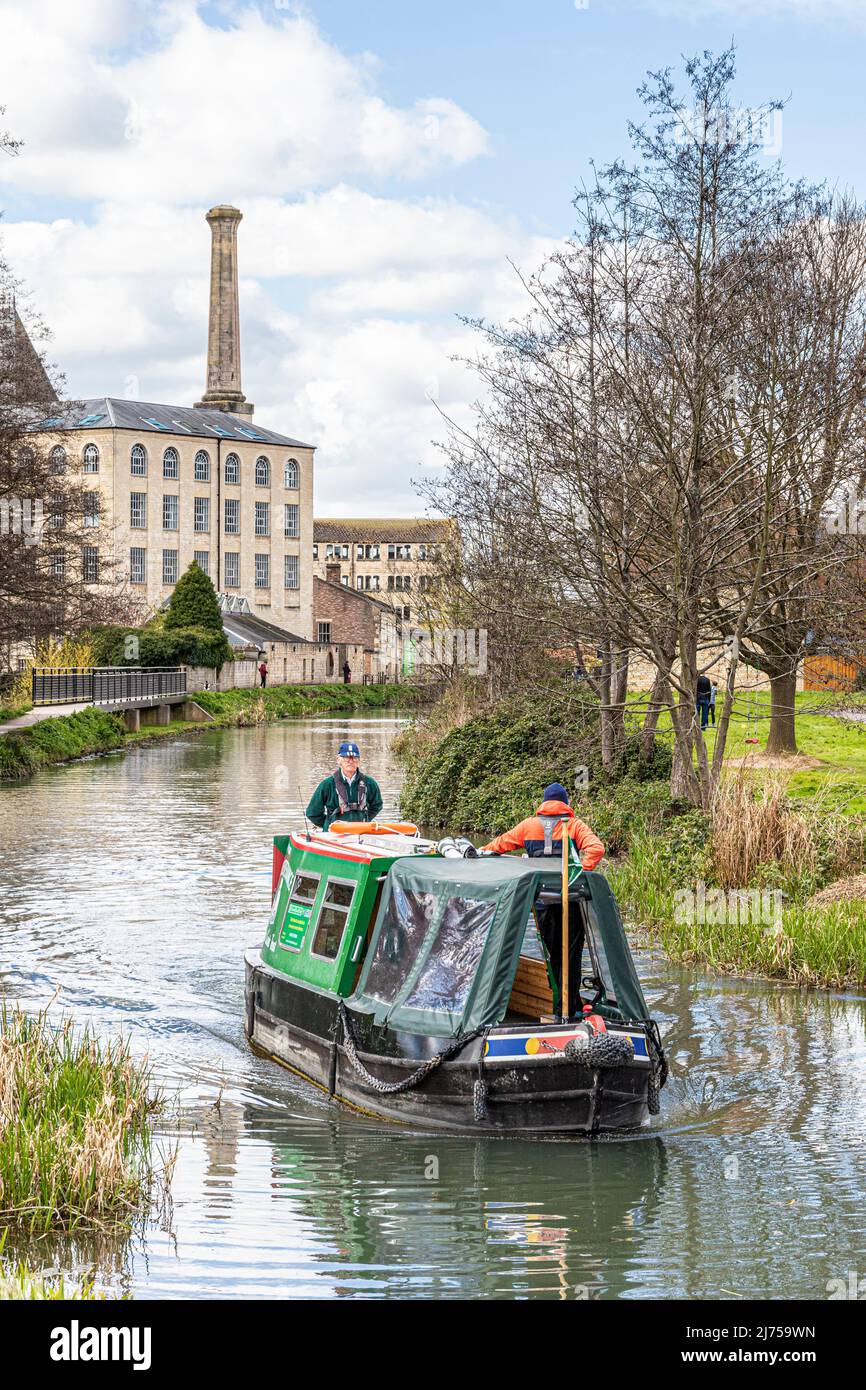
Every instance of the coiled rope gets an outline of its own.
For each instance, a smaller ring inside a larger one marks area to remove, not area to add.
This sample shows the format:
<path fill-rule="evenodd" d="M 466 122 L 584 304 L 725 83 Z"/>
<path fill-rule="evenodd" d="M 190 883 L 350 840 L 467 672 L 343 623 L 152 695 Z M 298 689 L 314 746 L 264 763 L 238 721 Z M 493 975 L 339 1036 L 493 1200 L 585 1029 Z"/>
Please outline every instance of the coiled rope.
<path fill-rule="evenodd" d="M 488 1030 L 479 1028 L 457 1039 L 442 1051 L 421 1064 L 411 1075 L 397 1082 L 386 1082 L 376 1077 L 366 1069 L 359 1057 L 357 1041 L 352 1021 L 344 1003 L 341 999 L 338 1003 L 338 1018 L 342 1028 L 344 1045 L 351 1064 L 369 1089 L 379 1094 L 399 1094 L 410 1090 L 422 1084 L 431 1073 L 465 1047 L 468 1043 Z"/>

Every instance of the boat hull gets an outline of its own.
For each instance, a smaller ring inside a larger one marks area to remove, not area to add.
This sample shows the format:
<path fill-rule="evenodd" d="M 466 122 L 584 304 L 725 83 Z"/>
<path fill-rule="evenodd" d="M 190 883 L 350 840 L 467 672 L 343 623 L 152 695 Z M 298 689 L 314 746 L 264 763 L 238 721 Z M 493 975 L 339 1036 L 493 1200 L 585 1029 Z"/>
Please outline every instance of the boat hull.
<path fill-rule="evenodd" d="M 296 981 L 265 964 L 255 948 L 245 954 L 245 1032 L 253 1047 L 325 1090 L 328 1095 L 366 1113 L 418 1128 L 493 1134 L 598 1134 L 641 1129 L 648 1125 L 649 1062 L 642 1056 L 623 1066 L 595 1067 L 564 1056 L 561 1029 L 497 1028 L 491 1032 L 487 1049 L 483 1037 L 474 1037 L 451 1059 L 443 1062 L 416 1087 L 396 1093 L 380 1092 L 359 1073 L 345 1044 L 337 996 Z M 448 1039 L 396 1032 L 377 1027 L 368 1015 L 350 1013 L 357 1044 L 357 1059 L 368 1073 L 386 1085 L 404 1080 L 448 1045 Z"/>

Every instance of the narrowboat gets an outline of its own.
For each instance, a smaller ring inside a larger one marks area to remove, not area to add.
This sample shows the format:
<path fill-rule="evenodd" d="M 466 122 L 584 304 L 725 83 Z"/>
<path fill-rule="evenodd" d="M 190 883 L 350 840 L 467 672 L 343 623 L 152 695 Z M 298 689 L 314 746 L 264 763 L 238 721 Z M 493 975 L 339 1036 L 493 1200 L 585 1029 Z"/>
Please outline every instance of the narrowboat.
<path fill-rule="evenodd" d="M 280 1063 L 339 1101 L 363 1112 L 418 1128 L 507 1135 L 599 1134 L 644 1128 L 657 1110 L 667 1068 L 657 1025 L 649 1016 L 613 893 L 603 874 L 579 870 L 566 891 L 571 930 L 583 927 L 584 959 L 579 1010 L 562 1018 L 557 979 L 537 930 L 537 905 L 562 903 L 562 861 L 540 858 L 478 857 L 468 842 L 425 840 L 410 826 L 359 825 L 346 822 L 325 832 L 299 831 L 274 838 L 271 911 L 264 942 L 245 954 L 245 1031 L 254 1051 Z"/>

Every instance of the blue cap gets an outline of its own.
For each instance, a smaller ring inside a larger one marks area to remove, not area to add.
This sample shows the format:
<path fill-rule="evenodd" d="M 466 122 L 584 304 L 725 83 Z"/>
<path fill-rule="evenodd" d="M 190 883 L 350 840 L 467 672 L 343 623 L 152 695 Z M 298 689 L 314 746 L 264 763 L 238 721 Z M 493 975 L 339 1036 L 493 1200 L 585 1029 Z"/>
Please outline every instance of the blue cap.
<path fill-rule="evenodd" d="M 543 796 L 543 801 L 550 801 L 554 800 L 569 803 L 569 795 L 565 787 L 559 783 L 554 783 L 547 786 L 544 791 Z"/>
<path fill-rule="evenodd" d="M 360 758 L 360 751 L 358 745 L 353 742 L 345 742 L 340 745 L 338 752 L 338 757 L 351 757 Z"/>

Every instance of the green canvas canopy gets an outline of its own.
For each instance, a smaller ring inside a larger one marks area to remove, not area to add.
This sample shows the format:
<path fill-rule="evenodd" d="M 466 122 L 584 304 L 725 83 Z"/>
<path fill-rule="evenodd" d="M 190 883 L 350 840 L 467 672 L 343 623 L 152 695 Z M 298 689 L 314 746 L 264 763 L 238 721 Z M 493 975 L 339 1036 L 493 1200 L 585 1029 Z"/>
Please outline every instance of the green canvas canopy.
<path fill-rule="evenodd" d="M 459 1036 L 476 1028 L 499 1024 L 505 1016 L 531 908 L 541 888 L 556 889 L 561 876 L 536 859 L 498 858 L 469 860 L 432 857 L 398 859 L 389 871 L 366 960 L 350 1007 L 393 1029 L 434 1036 Z M 636 1020 L 648 1016 L 616 905 L 606 881 L 597 874 L 581 874 L 580 891 L 587 900 L 587 935 L 594 966 L 600 971 L 609 999 L 626 1019 Z"/>

